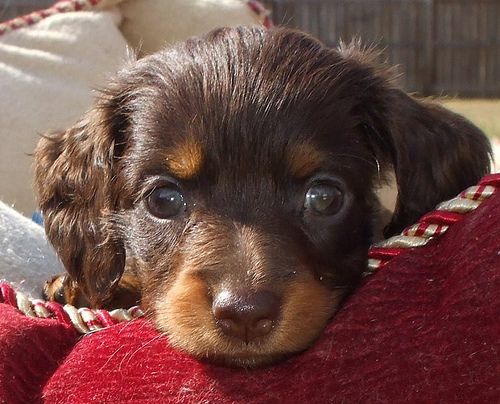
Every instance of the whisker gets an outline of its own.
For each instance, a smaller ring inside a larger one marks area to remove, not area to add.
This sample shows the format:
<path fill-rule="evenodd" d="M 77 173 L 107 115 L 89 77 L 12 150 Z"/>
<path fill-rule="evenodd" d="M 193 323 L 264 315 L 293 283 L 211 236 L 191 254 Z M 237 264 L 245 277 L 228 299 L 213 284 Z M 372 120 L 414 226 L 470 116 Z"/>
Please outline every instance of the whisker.
<path fill-rule="evenodd" d="M 124 363 L 128 356 L 127 366 L 135 355 L 147 346 L 165 336 L 162 332 L 144 343 L 138 348 L 134 351 L 132 352 L 126 353 L 120 362 L 118 369 L 121 370 L 121 367 Z"/>
<path fill-rule="evenodd" d="M 338 154 L 333 154 L 332 157 L 346 157 L 360 160 L 372 166 L 373 167 L 377 168 L 377 169 L 380 174 L 380 164 L 378 160 L 374 157 L 375 163 L 363 157 L 352 154 L 344 153 L 336 153 Z"/>

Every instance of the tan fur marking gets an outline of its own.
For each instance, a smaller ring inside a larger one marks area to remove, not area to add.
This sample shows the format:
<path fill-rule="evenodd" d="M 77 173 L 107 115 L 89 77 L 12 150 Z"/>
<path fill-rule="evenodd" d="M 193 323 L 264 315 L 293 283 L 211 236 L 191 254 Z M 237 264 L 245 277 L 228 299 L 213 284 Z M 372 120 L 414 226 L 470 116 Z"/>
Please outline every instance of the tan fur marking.
<path fill-rule="evenodd" d="M 44 285 L 44 292 L 48 300 L 57 301 L 56 295 L 62 290 L 65 303 L 78 307 L 91 307 L 90 302 L 79 285 L 67 278 L 68 274 L 61 274 L 53 277 Z M 113 293 L 112 299 L 99 307 L 109 310 L 120 308 L 129 308 L 140 303 L 141 284 L 139 279 L 136 275 L 125 272 Z"/>
<path fill-rule="evenodd" d="M 309 347 L 322 332 L 326 324 L 336 310 L 341 298 L 341 292 L 328 290 L 309 274 L 304 274 L 302 278 L 289 285 L 285 293 L 281 318 L 274 331 L 269 336 L 255 344 L 246 345 L 225 337 L 217 327 L 213 318 L 209 293 L 204 282 L 188 270 L 181 272 L 172 285 L 166 291 L 165 297 L 155 303 L 155 321 L 158 328 L 167 334 L 172 345 L 185 350 L 199 358 L 221 358 L 226 365 L 258 366 L 272 362 L 284 355 L 301 351 Z"/>
<path fill-rule="evenodd" d="M 171 344 L 186 350 L 195 356 L 202 357 L 207 353 L 220 346 L 220 336 L 213 319 L 208 291 L 204 282 L 194 275 L 183 272 L 179 274 L 162 299 L 156 302 L 156 324 L 160 330 L 167 333 Z"/>
<path fill-rule="evenodd" d="M 192 137 L 188 137 L 185 141 L 174 146 L 174 148 L 168 151 L 166 157 L 167 165 L 170 171 L 176 176 L 181 179 L 190 179 L 195 177 L 200 171 L 203 161 L 203 151 L 201 145 Z"/>
<path fill-rule="evenodd" d="M 65 303 L 78 307 L 86 307 L 90 306 L 90 303 L 76 283 L 71 281 L 67 278 L 67 274 L 60 274 L 53 277 L 45 283 L 44 290 L 47 299 L 51 301 L 57 301 L 56 295 L 62 291 L 64 302 Z"/>
<path fill-rule="evenodd" d="M 295 282 L 288 287 L 285 294 L 285 299 L 282 310 L 282 320 L 278 332 L 277 340 L 279 343 L 275 349 L 281 346 L 285 347 L 290 352 L 296 352 L 304 349 L 310 346 L 313 341 L 322 333 L 328 321 L 338 308 L 343 292 L 339 290 L 330 291 L 318 282 L 313 276 L 308 274 L 303 278 Z"/>
<path fill-rule="evenodd" d="M 305 142 L 300 144 L 291 146 L 287 151 L 286 159 L 287 159 L 288 166 L 293 176 L 297 178 L 305 178 L 311 175 L 315 170 L 319 169 L 326 158 L 326 155 L 309 142 Z"/>

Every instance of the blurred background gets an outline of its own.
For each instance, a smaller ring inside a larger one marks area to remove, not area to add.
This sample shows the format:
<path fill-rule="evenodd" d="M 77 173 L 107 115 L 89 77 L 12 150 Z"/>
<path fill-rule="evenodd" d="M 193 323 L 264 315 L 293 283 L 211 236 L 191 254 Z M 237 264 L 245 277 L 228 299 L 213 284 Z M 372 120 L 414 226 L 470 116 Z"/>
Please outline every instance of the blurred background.
<path fill-rule="evenodd" d="M 383 50 L 383 55 L 389 62 L 400 66 L 401 82 L 406 90 L 420 95 L 440 97 L 447 106 L 467 116 L 493 138 L 500 139 L 500 0 L 262 0 L 263 4 L 272 12 L 271 16 L 275 24 L 298 28 L 314 35 L 330 46 L 335 46 L 342 37 L 345 41 L 357 35 L 365 44 L 374 44 Z M 53 0 L 0 0 L 0 22 L 52 4 Z"/>
<path fill-rule="evenodd" d="M 48 7 L 53 4 L 56 0 L 0 0 L 0 22 L 8 20 L 16 17 L 22 15 L 26 14 L 32 11 L 37 10 Z"/>
<path fill-rule="evenodd" d="M 264 4 L 272 11 L 272 17 L 275 23 L 298 28 L 311 33 L 332 47 L 338 44 L 340 38 L 347 40 L 355 36 L 360 37 L 364 43 L 373 44 L 384 50 L 383 56 L 392 64 L 400 65 L 401 81 L 405 90 L 425 96 L 443 97 L 442 101 L 450 108 L 468 117 L 493 138 L 500 139 L 500 0 L 265 0 Z"/>
<path fill-rule="evenodd" d="M 273 0 L 264 2 L 273 10 L 274 21 L 305 30 L 320 38 L 328 45 L 335 46 L 340 38 L 360 37 L 366 42 L 376 44 L 385 50 L 385 55 L 391 63 L 401 65 L 404 71 L 403 82 L 407 90 L 429 95 L 442 93 L 472 97 L 500 97 L 500 1 L 494 0 Z"/>

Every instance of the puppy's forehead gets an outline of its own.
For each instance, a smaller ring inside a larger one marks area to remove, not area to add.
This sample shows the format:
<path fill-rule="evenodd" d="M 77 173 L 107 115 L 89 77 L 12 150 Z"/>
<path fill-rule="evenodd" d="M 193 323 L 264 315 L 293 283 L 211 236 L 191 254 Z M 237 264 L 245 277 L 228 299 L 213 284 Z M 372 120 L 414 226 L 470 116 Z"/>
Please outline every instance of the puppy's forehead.
<path fill-rule="evenodd" d="M 256 29 L 243 28 L 216 32 L 204 39 L 188 41 L 171 50 L 158 54 L 148 61 L 142 74 L 147 80 L 144 104 L 149 105 L 139 119 L 141 131 L 151 134 L 155 149 L 161 149 L 166 167 L 176 176 L 182 179 L 194 178 L 208 168 L 219 171 L 229 171 L 235 174 L 263 171 L 280 174 L 284 172 L 303 179 L 320 168 L 337 145 L 346 145 L 345 137 L 356 124 L 349 117 L 349 110 L 353 107 L 348 94 L 337 94 L 337 90 L 346 86 L 337 86 L 335 82 L 344 70 L 340 56 L 328 50 L 314 40 L 296 32 L 274 33 Z M 325 144 L 324 136 L 330 137 Z"/>
<path fill-rule="evenodd" d="M 213 146 L 215 142 L 207 143 L 202 136 L 198 137 L 190 134 L 182 138 L 178 138 L 175 143 L 167 147 L 162 154 L 168 171 L 177 178 L 184 180 L 195 179 L 202 175 L 208 164 L 220 171 L 233 171 L 239 168 L 247 172 L 272 171 L 299 179 L 306 178 L 327 164 L 329 155 L 328 151 L 322 149 L 310 139 L 296 139 L 287 142 L 281 147 L 268 150 L 257 150 L 264 147 L 257 139 L 250 139 L 246 142 L 256 141 L 252 148 L 253 155 L 246 149 L 236 148 L 229 152 L 231 156 L 224 156 L 223 147 L 219 148 Z M 260 155 L 260 161 L 255 157 Z"/>

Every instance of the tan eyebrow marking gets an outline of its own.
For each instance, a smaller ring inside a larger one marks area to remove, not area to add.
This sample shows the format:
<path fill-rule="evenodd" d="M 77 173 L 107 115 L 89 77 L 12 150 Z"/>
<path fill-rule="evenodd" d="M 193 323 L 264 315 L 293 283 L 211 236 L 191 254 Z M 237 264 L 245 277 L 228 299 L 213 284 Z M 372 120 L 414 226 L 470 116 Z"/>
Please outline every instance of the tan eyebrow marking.
<path fill-rule="evenodd" d="M 311 175 L 315 171 L 320 168 L 327 157 L 326 153 L 319 150 L 312 144 L 306 141 L 306 142 L 291 145 L 287 150 L 286 157 L 287 163 L 292 175 L 297 178 L 305 178 Z"/>
<path fill-rule="evenodd" d="M 192 179 L 199 173 L 203 162 L 203 151 L 202 147 L 198 141 L 192 137 L 189 137 L 177 144 L 173 148 L 168 150 L 165 156 L 167 165 L 172 174 L 181 179 Z"/>

